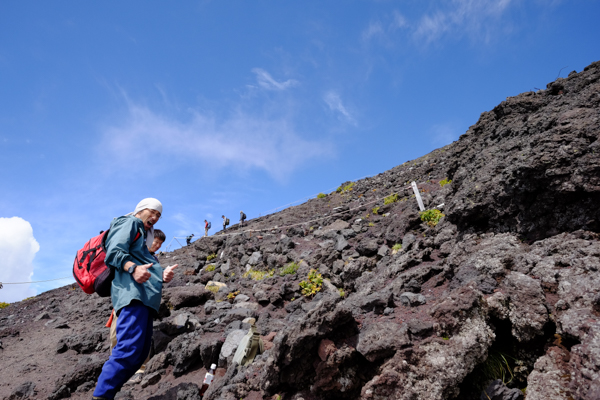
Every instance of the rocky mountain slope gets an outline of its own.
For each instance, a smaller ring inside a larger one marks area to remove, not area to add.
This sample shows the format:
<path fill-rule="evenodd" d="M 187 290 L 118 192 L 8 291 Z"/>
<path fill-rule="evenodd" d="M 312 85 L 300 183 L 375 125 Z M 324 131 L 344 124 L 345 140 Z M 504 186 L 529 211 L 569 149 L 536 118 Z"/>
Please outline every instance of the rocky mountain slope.
<path fill-rule="evenodd" d="M 125 385 L 118 399 L 199 399 L 198 388 L 209 364 L 218 363 L 217 377 L 204 399 L 480 399 L 518 399 L 525 391 L 527 400 L 600 399 L 600 76 L 599 62 L 547 85 L 547 89 L 513 96 L 482 116 L 457 142 L 371 178 L 342 184 L 339 191 L 283 211 L 249 221 L 243 229 L 235 226 L 225 234 L 199 239 L 190 246 L 160 256 L 162 265 L 181 264 L 175 279 L 164 290 L 161 317 L 156 323 L 152 356 L 142 383 Z M 67 286 L 0 309 L 0 397 L 8 399 L 89 399 L 108 350 L 106 321 L 111 309 L 110 300 L 84 294 L 78 287 Z M 246 368 L 231 364 L 236 342 L 248 330 L 248 317 L 255 317 L 267 350 Z M 423 222 L 409 182 L 416 181 L 427 209 L 440 208 L 445 215 L 437 224 Z M 302 295 L 300 284 L 313 268 L 325 278 L 321 290 L 308 297 Z M 224 283 L 219 289 L 208 282 Z"/>

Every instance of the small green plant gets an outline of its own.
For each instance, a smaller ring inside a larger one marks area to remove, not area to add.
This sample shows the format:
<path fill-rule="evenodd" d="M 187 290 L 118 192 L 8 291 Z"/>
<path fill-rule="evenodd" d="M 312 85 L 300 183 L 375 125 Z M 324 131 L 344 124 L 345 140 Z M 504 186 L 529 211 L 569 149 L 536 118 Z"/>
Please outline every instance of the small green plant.
<path fill-rule="evenodd" d="M 248 278 L 248 277 L 253 280 L 258 281 L 268 278 L 273 277 L 275 270 L 273 269 L 269 271 L 261 271 L 250 269 L 250 270 L 245 273 L 244 273 L 243 277 Z"/>
<path fill-rule="evenodd" d="M 372 227 L 376 225 L 372 222 L 369 222 L 368 225 L 370 227 Z"/>
<path fill-rule="evenodd" d="M 207 290 L 213 293 L 217 293 L 219 290 L 219 286 L 213 285 L 209 286 L 207 286 L 206 289 Z"/>
<path fill-rule="evenodd" d="M 422 221 L 427 223 L 430 227 L 434 227 L 437 225 L 441 218 L 445 216 L 440 210 L 436 209 L 430 209 L 432 210 L 427 210 L 419 213 Z"/>
<path fill-rule="evenodd" d="M 489 381 L 499 379 L 506 385 L 512 381 L 514 377 L 510 363 L 514 363 L 514 359 L 505 353 L 498 351 L 492 351 L 482 366 L 482 372 L 485 378 Z"/>
<path fill-rule="evenodd" d="M 372 210 L 373 215 L 377 215 L 380 208 L 381 207 L 374 207 Z"/>
<path fill-rule="evenodd" d="M 205 269 L 205 271 L 210 272 L 214 271 L 216 268 L 217 267 L 213 264 L 208 265 Z"/>
<path fill-rule="evenodd" d="M 443 187 L 448 184 L 452 183 L 452 180 L 448 180 L 447 178 L 444 179 L 439 182 L 439 183 L 441 187 Z"/>
<path fill-rule="evenodd" d="M 394 203 L 398 201 L 398 194 L 395 193 L 391 195 L 384 198 L 384 205 L 386 205 Z"/>
<path fill-rule="evenodd" d="M 448 340 L 450 339 L 448 335 L 444 335 L 443 334 L 442 339 L 447 341 Z"/>
<path fill-rule="evenodd" d="M 320 198 L 325 198 L 327 195 L 323 193 L 319 193 L 317 196 L 317 198 L 322 199 Z"/>
<path fill-rule="evenodd" d="M 227 298 L 227 299 L 231 300 L 235 299 L 236 296 L 240 294 L 240 293 L 239 289 L 238 291 L 228 293 Z"/>
<path fill-rule="evenodd" d="M 293 297 L 289 300 L 293 302 L 294 300 L 295 302 L 295 297 Z"/>
<path fill-rule="evenodd" d="M 279 269 L 279 275 L 282 276 L 288 275 L 295 274 L 299 268 L 299 264 L 295 262 L 291 262 L 284 267 Z"/>
<path fill-rule="evenodd" d="M 400 251 L 402 248 L 402 244 L 398 243 L 396 243 L 392 248 L 393 251 L 396 252 Z"/>
<path fill-rule="evenodd" d="M 342 194 L 348 192 L 352 190 L 355 184 L 356 183 L 352 182 L 345 186 L 340 186 L 336 191 L 337 193 L 341 193 Z"/>
<path fill-rule="evenodd" d="M 306 280 L 300 282 L 299 285 L 302 289 L 302 294 L 307 297 L 313 296 L 322 289 L 323 280 L 322 275 L 318 273 L 315 269 L 311 269 Z"/>
<path fill-rule="evenodd" d="M 212 254 L 208 256 L 207 256 L 206 260 L 209 261 L 210 261 L 216 258 L 217 257 L 216 254 L 212 253 L 214 254 Z"/>
<path fill-rule="evenodd" d="M 9 306 L 9 303 L 4 302 L 0 302 L 0 309 L 3 309 Z"/>
<path fill-rule="evenodd" d="M 346 295 L 344 290 L 342 288 L 338 288 L 338 290 L 340 297 L 345 298 L 345 294 Z"/>

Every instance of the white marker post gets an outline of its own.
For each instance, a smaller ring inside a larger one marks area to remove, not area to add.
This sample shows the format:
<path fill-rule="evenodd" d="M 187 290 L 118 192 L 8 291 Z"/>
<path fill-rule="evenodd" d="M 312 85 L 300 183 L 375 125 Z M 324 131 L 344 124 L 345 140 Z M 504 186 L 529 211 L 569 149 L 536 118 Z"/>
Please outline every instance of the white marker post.
<path fill-rule="evenodd" d="M 420 209 L 420 211 L 425 211 L 425 208 L 416 183 L 414 180 L 412 183 L 411 181 L 411 185 L 415 195 Z"/>

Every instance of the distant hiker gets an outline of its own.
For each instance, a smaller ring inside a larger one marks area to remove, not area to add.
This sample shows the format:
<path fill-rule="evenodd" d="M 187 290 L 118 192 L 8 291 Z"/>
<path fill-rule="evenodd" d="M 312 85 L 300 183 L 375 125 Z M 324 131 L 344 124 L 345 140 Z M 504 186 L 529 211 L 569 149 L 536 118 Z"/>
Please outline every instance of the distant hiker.
<path fill-rule="evenodd" d="M 186 236 L 186 242 L 188 247 L 191 243 L 191 241 L 194 236 L 194 234 L 189 235 L 187 238 Z"/>
<path fill-rule="evenodd" d="M 225 231 L 227 226 L 231 223 L 230 222 L 228 218 L 227 218 L 223 215 L 222 214 L 223 222 L 223 231 Z"/>
<path fill-rule="evenodd" d="M 110 350 L 111 354 L 117 343 L 117 335 L 116 330 L 118 318 L 113 308 L 110 318 L 106 325 L 106 326 L 110 328 L 109 334 Z M 154 229 L 154 239 L 152 243 L 148 246 L 150 254 L 158 261 L 158 258 L 154 255 L 160 248 L 166 239 L 165 233 L 158 229 Z M 133 383 L 139 383 L 141 382 L 146 365 L 149 360 L 149 355 L 142 365 L 131 378 L 128 382 Z"/>
<path fill-rule="evenodd" d="M 157 199 L 147 198 L 138 203 L 134 212 L 113 220 L 106 238 L 106 265 L 115 269 L 115 276 L 112 282 L 111 293 L 112 304 L 118 318 L 116 326 L 117 343 L 108 361 L 104 364 L 93 395 L 93 399 L 113 399 L 124 383 L 133 376 L 149 354 L 153 330 L 153 318 L 157 316 L 161 300 L 162 284 L 170 282 L 174 275 L 173 269 L 178 265 L 169 266 L 164 270 L 151 254 L 146 244 L 155 242 L 153 225 L 160 219 L 162 212 L 162 204 Z M 134 240 L 139 231 L 146 239 L 146 243 L 141 240 Z"/>
<path fill-rule="evenodd" d="M 243 226 L 243 224 L 246 219 L 247 218 L 245 213 L 242 211 L 240 211 L 240 226 Z"/>
<path fill-rule="evenodd" d="M 204 220 L 205 224 L 205 233 L 204 237 L 207 237 L 208 236 L 208 232 L 211 228 L 211 223 L 206 220 Z"/>

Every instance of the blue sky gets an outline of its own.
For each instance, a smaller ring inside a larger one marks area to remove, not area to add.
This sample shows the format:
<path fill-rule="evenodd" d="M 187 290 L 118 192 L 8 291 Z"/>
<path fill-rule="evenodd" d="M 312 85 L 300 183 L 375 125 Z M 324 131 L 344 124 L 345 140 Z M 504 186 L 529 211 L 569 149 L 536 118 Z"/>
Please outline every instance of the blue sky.
<path fill-rule="evenodd" d="M 536 88 L 600 59 L 599 30 L 600 2 L 587 0 L 315 1 L 139 1 L 94 3 L 74 1 L 0 3 L 0 282 L 44 280 L 70 276 L 74 254 L 88 238 L 107 228 L 113 218 L 131 211 L 142 197 L 156 197 L 164 203 L 163 219 L 157 224 L 169 237 L 201 233 L 205 217 L 218 229 L 223 212 L 235 222 L 242 208 L 250 219 L 281 205 L 337 187 L 342 182 L 376 174 L 456 140 L 479 116 L 507 98 Z M 70 279 L 31 285 L 5 285 L 0 291 L 0 301 L 15 301 L 74 281 Z"/>

